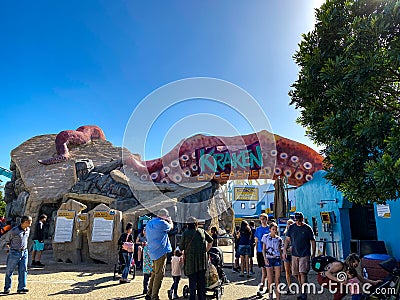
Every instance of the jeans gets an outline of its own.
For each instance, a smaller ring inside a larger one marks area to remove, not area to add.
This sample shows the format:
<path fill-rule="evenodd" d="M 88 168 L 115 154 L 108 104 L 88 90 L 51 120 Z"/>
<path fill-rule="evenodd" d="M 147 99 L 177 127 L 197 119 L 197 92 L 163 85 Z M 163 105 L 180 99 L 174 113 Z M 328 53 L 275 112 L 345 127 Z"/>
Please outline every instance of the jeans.
<path fill-rule="evenodd" d="M 165 254 L 157 260 L 153 260 L 153 272 L 152 272 L 149 284 L 149 288 L 147 294 L 147 295 L 151 296 L 151 300 L 159 299 L 159 298 L 158 294 L 161 287 L 162 281 L 165 273 L 166 263 L 167 254 Z"/>
<path fill-rule="evenodd" d="M 147 273 L 144 273 L 143 276 L 144 276 L 143 281 L 143 290 L 146 294 L 148 290 L 149 281 L 151 274 Z"/>
<path fill-rule="evenodd" d="M 197 292 L 197 299 L 200 300 L 205 300 L 206 298 L 206 282 L 205 278 L 206 270 L 201 270 L 193 274 L 189 275 L 188 276 L 189 280 L 189 284 L 190 296 L 189 300 L 195 300 L 196 298 L 196 290 Z"/>
<path fill-rule="evenodd" d="M 177 293 L 179 282 L 181 278 L 181 276 L 172 276 L 173 278 L 173 284 L 171 288 L 171 290 L 173 290 L 176 295 Z"/>
<path fill-rule="evenodd" d="M 12 283 L 12 276 L 15 268 L 18 264 L 18 286 L 17 290 L 21 290 L 26 288 L 27 275 L 28 253 L 27 249 L 22 252 L 10 249 L 10 251 L 7 257 L 6 268 L 5 283 L 4 290 L 6 291 L 11 289 Z"/>
<path fill-rule="evenodd" d="M 124 261 L 123 261 L 125 265 L 124 269 L 123 269 L 121 277 L 124 279 L 127 279 L 128 277 L 132 262 L 133 253 L 131 252 L 122 252 L 122 254 Z"/>

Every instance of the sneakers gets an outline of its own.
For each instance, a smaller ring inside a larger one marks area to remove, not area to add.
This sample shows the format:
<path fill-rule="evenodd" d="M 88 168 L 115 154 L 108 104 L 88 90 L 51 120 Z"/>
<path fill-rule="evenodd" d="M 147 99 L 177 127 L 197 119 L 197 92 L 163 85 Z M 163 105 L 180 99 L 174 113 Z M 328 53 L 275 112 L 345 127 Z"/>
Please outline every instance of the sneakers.
<path fill-rule="evenodd" d="M 240 272 L 239 269 L 234 267 L 233 269 L 232 267 L 232 272 L 235 273 L 239 273 Z"/>
<path fill-rule="evenodd" d="M 31 266 L 36 266 L 36 261 L 34 260 L 32 260 Z"/>
<path fill-rule="evenodd" d="M 151 296 L 150 295 L 146 295 L 145 298 L 145 300 L 151 300 Z"/>
<path fill-rule="evenodd" d="M 256 273 L 252 270 L 250 270 L 249 274 L 254 275 Z"/>
<path fill-rule="evenodd" d="M 24 289 L 17 290 L 17 293 L 27 293 L 30 291 L 26 288 L 22 288 Z"/>
<path fill-rule="evenodd" d="M 46 266 L 39 261 L 36 261 L 35 264 L 35 266 L 39 267 L 43 267 Z"/>
<path fill-rule="evenodd" d="M 129 279 L 125 279 L 121 278 L 119 282 L 120 282 L 120 284 L 126 283 L 130 283 L 130 280 Z"/>
<path fill-rule="evenodd" d="M 10 293 L 10 289 L 6 290 L 5 291 L 4 289 L 3 294 L 9 294 Z"/>

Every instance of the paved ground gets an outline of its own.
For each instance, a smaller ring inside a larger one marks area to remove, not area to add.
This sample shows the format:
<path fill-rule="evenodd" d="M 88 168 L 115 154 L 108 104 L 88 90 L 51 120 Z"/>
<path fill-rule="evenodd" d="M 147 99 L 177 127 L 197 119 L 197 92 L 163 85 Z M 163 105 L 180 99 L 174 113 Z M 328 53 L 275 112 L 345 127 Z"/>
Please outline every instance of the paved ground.
<path fill-rule="evenodd" d="M 144 299 L 144 295 L 141 296 L 143 275 L 139 271 L 134 281 L 128 284 L 119 284 L 119 280 L 113 281 L 113 266 L 101 264 L 87 264 L 75 265 L 55 262 L 52 256 L 52 251 L 45 251 L 42 260 L 46 265 L 44 269 L 34 268 L 29 268 L 27 288 L 31 291 L 25 295 L 16 294 L 17 275 L 13 276 L 13 285 L 11 293 L 7 295 L 0 294 L 0 300 L 5 299 L 114 299 Z M 231 283 L 225 286 L 225 291 L 222 299 L 256 299 L 257 285 L 260 280 L 260 272 L 257 267 L 257 273 L 251 278 L 242 278 L 227 268 L 224 269 Z M 172 284 L 169 265 L 167 265 L 167 275 L 163 282 L 162 288 L 160 294 L 160 299 L 167 299 L 167 291 Z M 0 278 L 1 284 L 0 291 L 3 290 L 6 255 L 3 251 L 0 254 Z M 309 295 L 308 299 L 333 299 L 326 291 L 324 294 L 314 295 Z M 188 283 L 187 279 L 183 278 L 180 283 L 179 291 L 179 295 L 182 296 L 182 290 L 184 285 Z M 296 299 L 295 296 L 286 295 L 281 297 L 282 300 L 291 299 Z M 309 275 L 311 281 L 315 281 L 315 273 Z M 284 275 L 282 272 L 282 282 L 285 282 Z M 230 262 L 229 254 L 225 260 Z M 345 299 L 351 299 L 348 295 Z"/>

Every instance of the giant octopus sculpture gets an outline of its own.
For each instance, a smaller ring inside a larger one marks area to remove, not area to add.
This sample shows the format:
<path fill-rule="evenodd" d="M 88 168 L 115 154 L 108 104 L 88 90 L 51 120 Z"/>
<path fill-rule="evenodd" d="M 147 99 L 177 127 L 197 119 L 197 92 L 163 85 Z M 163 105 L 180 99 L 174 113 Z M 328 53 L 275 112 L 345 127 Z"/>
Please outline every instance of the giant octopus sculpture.
<path fill-rule="evenodd" d="M 125 173 L 129 176 L 135 176 L 144 181 L 155 182 L 159 183 L 204 181 L 215 180 L 224 184 L 227 180 L 242 179 L 256 179 L 260 178 L 275 179 L 281 176 L 286 176 L 290 185 L 299 186 L 312 179 L 312 174 L 323 168 L 323 157 L 307 146 L 264 130 L 253 134 L 230 137 L 225 137 L 198 135 L 185 139 L 166 154 L 160 158 L 143 162 L 132 155 L 127 155 L 123 160 Z M 56 138 L 57 157 L 38 161 L 45 165 L 58 163 L 69 158 L 68 145 L 78 145 L 86 143 L 93 139 L 106 139 L 103 132 L 98 126 L 80 126 L 76 131 L 68 130 L 60 132 Z"/>

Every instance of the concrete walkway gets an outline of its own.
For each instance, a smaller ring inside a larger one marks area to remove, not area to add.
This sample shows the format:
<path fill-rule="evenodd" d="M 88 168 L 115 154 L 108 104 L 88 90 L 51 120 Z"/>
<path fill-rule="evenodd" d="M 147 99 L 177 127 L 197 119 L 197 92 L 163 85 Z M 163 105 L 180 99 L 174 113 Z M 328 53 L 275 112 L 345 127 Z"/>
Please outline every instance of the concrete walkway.
<path fill-rule="evenodd" d="M 119 284 L 119 280 L 113 280 L 113 266 L 102 264 L 85 264 L 75 265 L 55 262 L 53 258 L 52 251 L 45 251 L 42 257 L 42 262 L 46 265 L 43 269 L 37 268 L 30 268 L 28 275 L 28 285 L 29 293 L 24 295 L 16 293 L 17 279 L 17 274 L 13 278 L 13 285 L 10 295 L 0 295 L 4 299 L 104 299 L 144 299 L 144 295 L 141 294 L 143 288 L 142 283 L 143 277 L 141 271 L 137 272 L 136 278 L 130 284 Z M 261 299 L 256 297 L 257 287 L 260 280 L 260 270 L 256 268 L 256 274 L 251 278 L 244 279 L 230 269 L 224 268 L 225 271 L 231 283 L 225 286 L 225 291 L 222 299 Z M 160 299 L 168 299 L 167 294 L 167 290 L 172 286 L 172 278 L 170 275 L 170 266 L 167 264 L 167 273 L 162 285 L 160 295 Z M 1 284 L 0 291 L 3 291 L 6 255 L 4 251 L 0 255 L 0 275 Z M 326 291 L 322 294 L 314 295 L 309 295 L 307 299 L 333 299 Z M 184 276 L 179 284 L 179 291 L 180 299 L 184 299 L 182 293 L 183 286 L 189 282 Z M 314 272 L 309 275 L 310 281 L 315 283 L 316 276 Z M 284 295 L 280 299 L 297 299 L 292 295 Z M 282 273 L 281 280 L 285 283 L 284 273 Z M 345 299 L 352 299 L 348 295 Z"/>

